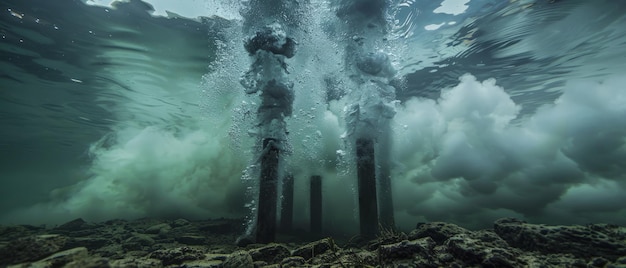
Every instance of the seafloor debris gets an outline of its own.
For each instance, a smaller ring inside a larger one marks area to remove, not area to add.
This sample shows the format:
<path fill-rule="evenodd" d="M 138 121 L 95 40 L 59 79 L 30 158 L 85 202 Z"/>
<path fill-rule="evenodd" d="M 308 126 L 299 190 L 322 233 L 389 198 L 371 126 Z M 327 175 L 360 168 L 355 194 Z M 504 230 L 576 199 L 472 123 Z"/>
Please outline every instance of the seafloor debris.
<path fill-rule="evenodd" d="M 311 242 L 306 240 L 307 233 L 278 236 L 281 243 L 253 244 L 243 247 L 234 246 L 235 237 L 242 231 L 243 221 L 223 219 L 202 221 L 142 219 L 133 221 L 113 220 L 101 223 L 88 223 L 80 219 L 52 228 L 22 225 L 14 226 L 0 226 L 0 267 L 234 267 L 508 267 L 626 267 L 626 228 L 607 224 L 595 224 L 584 226 L 554 226 L 531 224 L 515 219 L 505 218 L 495 222 L 494 229 L 471 231 L 453 224 L 440 222 L 420 223 L 409 235 L 385 229 L 375 240 L 349 239 L 337 237 L 337 241 L 329 237 Z"/>

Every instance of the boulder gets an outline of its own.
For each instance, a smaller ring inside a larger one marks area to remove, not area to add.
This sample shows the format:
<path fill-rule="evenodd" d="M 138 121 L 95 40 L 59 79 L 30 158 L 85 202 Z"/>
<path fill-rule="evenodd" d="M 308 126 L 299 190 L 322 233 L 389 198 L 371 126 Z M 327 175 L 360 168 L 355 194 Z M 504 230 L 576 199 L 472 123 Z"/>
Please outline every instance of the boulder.
<path fill-rule="evenodd" d="M 0 253 L 0 266 L 25 262 L 30 262 L 39 260 L 63 249 L 67 241 L 67 237 L 60 235 L 54 234 L 52 235 L 40 235 L 21 238 L 11 241 Z"/>
<path fill-rule="evenodd" d="M 508 248 L 494 247 L 493 244 L 487 243 L 475 238 L 473 238 L 468 234 L 457 234 L 446 241 L 447 250 L 457 259 L 471 266 L 477 265 L 483 267 L 492 267 L 496 268 L 503 267 L 519 267 L 515 252 Z"/>
<path fill-rule="evenodd" d="M 510 245 L 517 248 L 530 251 L 538 251 L 544 254 L 569 253 L 579 257 L 589 258 L 594 257 L 603 257 L 609 260 L 615 260 L 622 256 L 626 256 L 626 250 L 625 235 L 621 227 L 610 225 L 568 226 L 550 226 L 539 224 L 530 224 L 520 220 L 511 218 L 504 218 L 496 221 L 494 225 L 494 231 Z"/>

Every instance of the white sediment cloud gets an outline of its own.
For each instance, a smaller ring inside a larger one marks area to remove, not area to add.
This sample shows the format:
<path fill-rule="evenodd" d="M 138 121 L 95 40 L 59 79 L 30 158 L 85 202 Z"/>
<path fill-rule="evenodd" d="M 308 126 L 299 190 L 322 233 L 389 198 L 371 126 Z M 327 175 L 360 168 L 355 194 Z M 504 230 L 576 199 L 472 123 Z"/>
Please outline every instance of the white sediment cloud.
<path fill-rule="evenodd" d="M 626 152 L 626 102 L 623 87 L 624 79 L 615 77 L 600 81 L 569 81 L 562 96 L 553 104 L 544 105 L 535 114 L 518 118 L 519 109 L 502 88 L 496 86 L 494 80 L 479 82 L 469 75 L 464 75 L 457 86 L 443 91 L 440 100 L 412 99 L 399 108 L 396 118 L 396 155 L 398 163 L 395 179 L 395 190 L 399 193 L 414 188 L 422 189 L 414 194 L 396 194 L 400 208 L 405 213 L 431 221 L 438 220 L 485 225 L 502 216 L 516 215 L 551 223 L 582 223 L 608 219 L 606 215 L 608 210 L 614 215 L 626 212 L 619 204 L 618 192 L 623 192 L 625 164 L 623 160 Z"/>

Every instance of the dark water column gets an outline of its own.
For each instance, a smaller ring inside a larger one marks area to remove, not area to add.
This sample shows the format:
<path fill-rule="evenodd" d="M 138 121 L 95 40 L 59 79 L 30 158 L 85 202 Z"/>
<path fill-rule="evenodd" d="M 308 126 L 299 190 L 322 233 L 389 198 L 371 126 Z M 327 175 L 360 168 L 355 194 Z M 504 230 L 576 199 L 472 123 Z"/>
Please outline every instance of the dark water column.
<path fill-rule="evenodd" d="M 256 241 L 259 243 L 268 243 L 274 241 L 276 229 L 277 186 L 278 178 L 279 149 L 276 146 L 273 139 L 263 139 L 264 153 L 261 159 L 261 170 L 259 194 Z"/>
<path fill-rule="evenodd" d="M 282 195 L 281 216 L 280 227 L 283 232 L 290 232 L 292 228 L 293 218 L 293 210 L 294 188 L 294 179 L 292 174 L 288 174 L 288 175 L 284 177 L 282 188 Z"/>
<path fill-rule="evenodd" d="M 317 234 L 321 233 L 322 229 L 322 176 L 311 176 L 310 187 L 310 228 L 312 233 L 317 233 Z"/>
<path fill-rule="evenodd" d="M 378 232 L 378 217 L 377 202 L 376 179 L 375 159 L 374 150 L 374 142 L 372 139 L 364 138 L 359 138 L 356 142 L 357 172 L 358 178 L 358 192 L 360 224 L 360 234 L 364 237 L 374 237 Z"/>

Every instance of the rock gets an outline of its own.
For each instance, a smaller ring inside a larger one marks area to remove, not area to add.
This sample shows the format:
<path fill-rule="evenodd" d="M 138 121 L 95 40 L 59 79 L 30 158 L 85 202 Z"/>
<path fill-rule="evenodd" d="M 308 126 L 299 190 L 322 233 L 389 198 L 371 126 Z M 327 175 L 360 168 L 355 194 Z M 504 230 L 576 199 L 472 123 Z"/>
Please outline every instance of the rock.
<path fill-rule="evenodd" d="M 178 219 L 174 221 L 171 226 L 175 228 L 177 227 L 186 226 L 190 224 L 190 221 L 189 221 L 185 219 Z"/>
<path fill-rule="evenodd" d="M 195 260 L 197 261 L 192 261 L 186 262 L 179 266 L 181 268 L 219 268 L 224 267 L 223 265 L 223 261 L 217 260 Z"/>
<path fill-rule="evenodd" d="M 625 256 L 618 258 L 614 263 L 610 264 L 607 265 L 606 268 L 626 268 L 626 256 Z"/>
<path fill-rule="evenodd" d="M 56 253 L 44 259 L 39 261 L 31 266 L 38 267 L 62 267 L 71 262 L 87 258 L 88 256 L 88 252 L 87 248 L 83 247 L 74 248 Z"/>
<path fill-rule="evenodd" d="M 67 237 L 54 234 L 52 235 L 45 235 L 31 236 L 14 240 L 5 247 L 0 253 L 0 266 L 10 264 L 35 261 L 57 252 L 64 248 L 67 241 Z"/>
<path fill-rule="evenodd" d="M 223 268 L 252 268 L 254 267 L 253 262 L 253 260 L 250 254 L 246 251 L 241 250 L 243 251 L 238 251 L 233 253 L 228 257 L 226 259 L 223 264 Z"/>
<path fill-rule="evenodd" d="M 509 246 L 505 240 L 504 240 L 499 236 L 492 230 L 478 230 L 480 231 L 471 232 L 470 235 L 472 238 L 477 239 L 490 246 L 491 247 L 497 247 L 504 248 L 509 247 Z"/>
<path fill-rule="evenodd" d="M 392 229 L 386 230 L 382 228 L 380 233 L 376 239 L 368 241 L 367 244 L 367 249 L 371 251 L 375 251 L 382 245 L 386 245 L 398 243 L 408 239 L 408 237 L 405 233 L 401 232 L 397 232 Z"/>
<path fill-rule="evenodd" d="M 370 267 L 368 266 L 374 267 L 380 264 L 379 259 L 376 253 L 359 249 L 350 248 L 350 249 L 340 251 L 338 260 L 340 264 L 350 267 Z"/>
<path fill-rule="evenodd" d="M 149 247 L 155 244 L 155 240 L 148 235 L 145 234 L 133 233 L 131 237 L 125 240 L 122 244 L 122 248 L 127 251 L 142 250 L 145 248 L 143 247 Z"/>
<path fill-rule="evenodd" d="M 35 235 L 39 231 L 46 229 L 43 227 L 37 227 L 29 225 L 18 225 L 16 226 L 0 226 L 0 241 L 8 241 L 28 236 Z"/>
<path fill-rule="evenodd" d="M 280 264 L 281 267 L 303 267 L 306 261 L 303 257 L 298 256 L 294 256 L 292 257 L 288 257 L 282 260 Z"/>
<path fill-rule="evenodd" d="M 149 234 L 157 234 L 164 235 L 168 233 L 172 228 L 169 224 L 165 223 L 161 223 L 148 227 L 144 232 L 144 233 Z"/>
<path fill-rule="evenodd" d="M 206 239 L 204 236 L 186 235 L 182 235 L 184 236 L 177 237 L 174 239 L 178 242 L 183 244 L 192 245 L 203 245 L 206 243 Z"/>
<path fill-rule="evenodd" d="M 66 247 L 69 248 L 81 247 L 85 247 L 89 250 L 94 250 L 103 247 L 108 244 L 112 244 L 113 243 L 109 240 L 104 238 L 94 237 L 79 237 L 75 238 L 69 238 L 66 244 Z"/>
<path fill-rule="evenodd" d="M 179 248 L 159 250 L 152 252 L 149 256 L 149 258 L 157 259 L 162 261 L 163 265 L 180 264 L 186 261 L 200 260 L 204 258 L 204 252 L 198 249 L 187 247 L 179 247 Z"/>
<path fill-rule="evenodd" d="M 615 264 L 622 264 L 626 265 L 626 256 L 623 256 L 619 258 L 615 261 Z"/>
<path fill-rule="evenodd" d="M 279 244 L 269 244 L 269 245 L 259 248 L 248 251 L 250 255 L 254 261 L 262 261 L 271 264 L 276 264 L 281 262 L 281 260 L 291 255 L 289 249 L 283 245 Z"/>
<path fill-rule="evenodd" d="M 303 257 L 306 261 L 317 255 L 323 254 L 329 250 L 336 250 L 337 247 L 334 242 L 331 238 L 324 238 L 324 239 L 313 242 L 301 247 L 297 248 L 292 254 L 294 256 L 298 256 Z"/>
<path fill-rule="evenodd" d="M 601 268 L 606 266 L 610 262 L 606 259 L 601 257 L 594 257 L 596 258 L 592 258 L 587 264 L 587 267 L 590 268 Z"/>
<path fill-rule="evenodd" d="M 410 259 L 417 255 L 423 258 L 431 258 L 428 256 L 432 256 L 433 250 L 436 244 L 434 240 L 429 237 L 426 237 L 411 241 L 407 240 L 393 244 L 386 245 L 382 245 L 378 250 L 379 258 L 381 262 L 385 263 L 389 263 L 395 260 L 404 259 Z"/>
<path fill-rule="evenodd" d="M 108 259 L 99 257 L 95 257 L 93 258 L 89 258 L 77 260 L 70 263 L 69 263 L 63 267 L 65 268 L 110 268 L 111 266 Z"/>
<path fill-rule="evenodd" d="M 432 222 L 428 223 L 418 223 L 415 230 L 411 231 L 408 236 L 408 240 L 414 240 L 425 237 L 431 237 L 438 244 L 443 244 L 447 240 L 455 235 L 460 234 L 466 234 L 470 232 L 469 230 L 465 229 L 454 224 L 442 222 Z"/>
<path fill-rule="evenodd" d="M 163 267 L 161 260 L 151 259 L 126 258 L 122 259 L 110 261 L 111 267 L 120 268 L 159 268 Z"/>
<path fill-rule="evenodd" d="M 88 228 L 92 227 L 91 226 L 81 218 L 76 219 L 63 224 L 53 229 L 59 230 L 72 231 L 77 231 L 82 230 Z"/>
<path fill-rule="evenodd" d="M 626 243 L 623 242 L 624 238 L 618 226 L 601 225 L 581 226 L 550 226 L 534 224 L 529 224 L 523 221 L 511 218 L 504 218 L 496 221 L 494 225 L 494 231 L 510 245 L 514 247 L 529 251 L 538 251 L 545 254 L 556 253 L 570 253 L 583 258 L 602 257 L 613 260 L 626 255 Z"/>
<path fill-rule="evenodd" d="M 479 265 L 482 267 L 519 267 L 515 254 L 506 248 L 492 247 L 494 246 L 474 238 L 473 238 L 468 234 L 457 234 L 446 241 L 446 245 L 450 253 L 456 258 L 469 265 Z"/>

